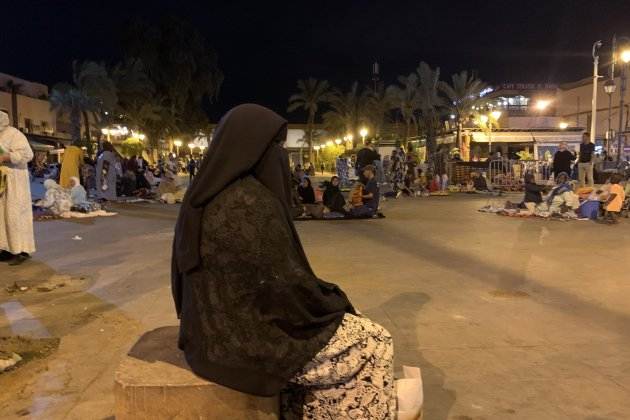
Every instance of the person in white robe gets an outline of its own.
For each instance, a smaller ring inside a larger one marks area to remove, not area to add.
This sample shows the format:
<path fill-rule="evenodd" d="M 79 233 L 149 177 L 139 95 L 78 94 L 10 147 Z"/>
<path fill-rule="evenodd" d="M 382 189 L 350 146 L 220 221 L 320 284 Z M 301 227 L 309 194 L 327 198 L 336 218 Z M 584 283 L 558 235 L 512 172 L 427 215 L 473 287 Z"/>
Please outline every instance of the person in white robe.
<path fill-rule="evenodd" d="M 12 265 L 18 265 L 26 261 L 35 250 L 35 244 L 33 228 L 32 204 L 29 173 L 27 163 L 33 159 L 33 153 L 27 139 L 19 130 L 10 126 L 8 113 L 0 110 L 0 173 L 4 180 L 2 191 L 0 191 L 0 260 L 7 261 Z"/>

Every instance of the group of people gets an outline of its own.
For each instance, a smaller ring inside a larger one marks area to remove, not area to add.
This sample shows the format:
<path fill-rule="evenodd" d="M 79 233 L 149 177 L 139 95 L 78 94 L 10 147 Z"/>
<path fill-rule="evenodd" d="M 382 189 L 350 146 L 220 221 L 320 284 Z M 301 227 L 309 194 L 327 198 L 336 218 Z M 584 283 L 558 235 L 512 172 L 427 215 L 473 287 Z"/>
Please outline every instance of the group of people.
<path fill-rule="evenodd" d="M 354 186 L 347 201 L 341 189 L 341 180 L 337 175 L 322 184 L 323 193 L 317 194 L 310 177 L 303 171 L 301 165 L 297 165 L 292 175 L 293 214 L 297 218 L 310 217 L 319 219 L 324 218 L 330 219 L 337 218 L 367 218 L 381 216 L 379 212 L 380 190 L 376 178 L 376 170 L 373 165 L 366 165 L 361 168 L 361 176 Z"/>
<path fill-rule="evenodd" d="M 600 189 L 586 188 L 576 190 L 575 185 L 566 172 L 562 172 L 557 176 L 555 184 L 544 197 L 547 187 L 536 183 L 533 174 L 529 173 L 525 174 L 525 195 L 520 205 L 522 214 L 529 215 L 552 216 L 567 214 L 573 217 L 596 219 L 601 215 L 604 222 L 611 224 L 617 223 L 620 214 L 627 204 L 628 197 L 630 197 L 630 183 L 626 180 L 624 181 L 622 175 L 615 173 L 609 179 Z"/>

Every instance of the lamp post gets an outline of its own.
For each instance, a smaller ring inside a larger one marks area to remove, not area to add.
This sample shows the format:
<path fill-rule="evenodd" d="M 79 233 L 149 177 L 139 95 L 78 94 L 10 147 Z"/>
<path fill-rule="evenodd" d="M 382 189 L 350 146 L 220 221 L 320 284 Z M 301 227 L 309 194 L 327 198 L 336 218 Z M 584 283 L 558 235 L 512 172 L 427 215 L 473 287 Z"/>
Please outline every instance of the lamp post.
<path fill-rule="evenodd" d="M 314 147 L 313 145 L 313 148 L 316 152 L 316 164 L 318 163 L 319 159 L 319 153 L 320 147 L 319 145 L 315 145 Z"/>
<path fill-rule="evenodd" d="M 174 140 L 173 142 L 174 146 L 175 144 L 177 157 L 179 157 L 179 149 L 182 145 L 184 143 L 180 140 Z"/>
<path fill-rule="evenodd" d="M 620 94 L 619 117 L 619 129 L 617 135 L 617 165 L 619 165 L 621 161 L 622 149 L 622 133 L 624 130 L 623 120 L 624 106 L 624 98 L 627 85 L 627 65 L 630 61 L 630 46 L 626 46 L 619 54 L 619 58 L 621 59 L 620 82 Z M 630 38 L 622 37 L 623 42 L 630 43 Z"/>
<path fill-rule="evenodd" d="M 191 142 L 192 143 L 188 143 L 188 148 L 190 149 L 190 153 L 191 157 L 192 158 L 194 147 L 195 149 L 195 144 Z"/>
<path fill-rule="evenodd" d="M 592 50 L 593 62 L 594 65 L 593 70 L 593 80 L 592 103 L 591 121 L 590 134 L 590 142 L 595 143 L 596 120 L 597 106 L 597 84 L 599 76 L 598 71 L 599 58 L 598 51 L 602 45 L 602 41 L 598 41 L 593 44 Z"/>
<path fill-rule="evenodd" d="M 606 137 L 606 151 L 608 155 L 610 152 L 610 142 L 613 137 L 612 122 L 612 95 L 616 89 L 616 85 L 613 77 L 611 73 L 611 77 L 604 83 L 604 90 L 608 96 L 608 127 Z"/>
<path fill-rule="evenodd" d="M 359 133 L 362 138 L 362 144 L 365 144 L 365 139 L 368 134 L 368 132 L 367 128 L 364 127 L 363 129 L 362 127 Z"/>

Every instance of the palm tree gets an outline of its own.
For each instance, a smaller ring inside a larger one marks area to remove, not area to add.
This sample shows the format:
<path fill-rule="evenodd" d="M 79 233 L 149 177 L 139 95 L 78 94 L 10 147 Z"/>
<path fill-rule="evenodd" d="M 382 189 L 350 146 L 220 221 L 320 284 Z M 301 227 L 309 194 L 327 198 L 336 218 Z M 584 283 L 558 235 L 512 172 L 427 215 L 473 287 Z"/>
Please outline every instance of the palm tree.
<path fill-rule="evenodd" d="M 82 144 L 91 149 L 91 141 L 89 115 L 95 115 L 97 121 L 100 114 L 113 112 L 117 102 L 116 88 L 113 81 L 109 77 L 106 69 L 103 65 L 93 62 L 78 63 L 76 60 L 73 64 L 73 84 L 59 83 L 53 87 L 50 97 L 51 107 L 60 114 L 70 113 L 71 135 L 74 143 Z M 85 130 L 85 139 L 81 142 L 81 117 Z"/>
<path fill-rule="evenodd" d="M 373 129 L 373 132 L 376 137 L 380 136 L 382 128 L 386 122 L 387 117 L 392 108 L 392 103 L 391 98 L 388 94 L 384 84 L 380 82 L 374 87 L 369 87 L 364 93 L 366 100 L 366 112 Z"/>
<path fill-rule="evenodd" d="M 457 147 L 461 149 L 461 135 L 463 123 L 468 119 L 471 113 L 471 109 L 482 101 L 480 94 L 487 87 L 486 83 L 476 78 L 474 74 L 470 74 L 465 70 L 452 75 L 452 86 L 445 82 L 439 82 L 439 90 L 444 93 L 448 100 L 448 107 L 453 115 L 455 115 L 455 121 L 457 125 L 456 137 Z"/>
<path fill-rule="evenodd" d="M 421 62 L 416 71 L 419 80 L 418 99 L 418 106 L 426 133 L 427 155 L 427 160 L 436 165 L 436 151 L 437 145 L 436 143 L 437 131 L 439 124 L 439 112 L 446 104 L 443 98 L 439 96 L 438 92 L 440 69 L 436 68 L 434 71 L 426 62 Z"/>
<path fill-rule="evenodd" d="M 21 90 L 22 84 L 16 83 L 12 80 L 8 80 L 6 83 L 6 89 L 10 92 L 11 96 L 12 112 L 12 125 L 16 128 L 18 128 L 19 121 L 18 108 L 18 101 L 17 97 Z"/>
<path fill-rule="evenodd" d="M 343 92 L 335 88 L 329 96 L 328 101 L 331 109 L 324 114 L 324 121 L 325 125 L 329 131 L 339 134 L 352 134 L 355 141 L 359 138 L 357 134 L 361 125 L 367 122 L 367 96 L 359 93 L 358 86 L 358 82 L 354 82 L 349 91 Z"/>
<path fill-rule="evenodd" d="M 417 125 L 417 113 L 419 109 L 419 80 L 417 74 L 413 73 L 407 76 L 399 76 L 398 81 L 399 85 L 393 85 L 387 88 L 387 92 L 392 108 L 400 111 L 402 117 L 406 127 L 404 139 L 405 144 L 409 138 L 412 124 Z"/>
<path fill-rule="evenodd" d="M 288 112 L 293 112 L 301 108 L 308 113 L 307 126 L 307 135 L 309 151 L 309 160 L 313 162 L 313 133 L 315 120 L 321 104 L 328 100 L 330 86 L 327 80 L 322 81 L 312 78 L 305 80 L 298 80 L 297 85 L 298 93 L 292 95 L 289 100 Z"/>

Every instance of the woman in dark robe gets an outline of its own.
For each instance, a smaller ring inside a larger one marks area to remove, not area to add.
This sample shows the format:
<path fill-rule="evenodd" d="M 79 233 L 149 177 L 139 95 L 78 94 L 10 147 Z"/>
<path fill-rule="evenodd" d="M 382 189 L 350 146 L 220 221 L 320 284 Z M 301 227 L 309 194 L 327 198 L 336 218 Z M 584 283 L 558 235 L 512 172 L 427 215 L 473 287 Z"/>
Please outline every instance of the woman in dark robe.
<path fill-rule="evenodd" d="M 315 204 L 315 195 L 310 178 L 305 176 L 298 187 L 298 193 L 300 200 L 302 204 Z"/>
<path fill-rule="evenodd" d="M 340 181 L 337 176 L 333 176 L 330 181 L 326 185 L 325 190 L 323 194 L 323 203 L 330 211 L 345 214 L 346 212 L 344 208 L 346 204 L 345 199 L 339 187 Z"/>
<path fill-rule="evenodd" d="M 178 316 L 181 320 L 179 345 L 193 371 L 211 381 L 243 392 L 261 396 L 281 395 L 283 416 L 288 419 L 303 418 L 336 418 L 393 419 L 395 414 L 395 392 L 393 386 L 393 346 L 391 337 L 385 329 L 365 318 L 358 316 L 344 293 L 336 285 L 325 282 L 314 276 L 290 216 L 290 178 L 287 154 L 282 145 L 286 138 L 286 121 L 271 111 L 258 105 L 246 104 L 232 109 L 220 122 L 207 155 L 185 197 L 177 223 L 173 249 L 172 290 Z"/>

